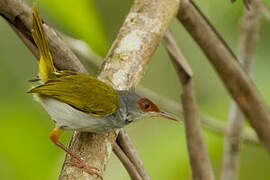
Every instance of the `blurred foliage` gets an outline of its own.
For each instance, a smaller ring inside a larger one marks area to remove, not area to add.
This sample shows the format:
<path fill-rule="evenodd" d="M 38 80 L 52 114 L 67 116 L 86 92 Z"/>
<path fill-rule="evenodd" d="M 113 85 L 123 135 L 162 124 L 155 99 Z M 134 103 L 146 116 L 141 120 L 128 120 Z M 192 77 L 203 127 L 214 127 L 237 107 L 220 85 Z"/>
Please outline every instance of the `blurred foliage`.
<path fill-rule="evenodd" d="M 32 86 L 26 81 L 35 76 L 38 70 L 36 60 L 4 20 L 0 18 L 0 100 L 0 180 L 27 180 L 31 179 L 48 180 L 56 179 L 61 169 L 61 165 L 66 154 L 50 142 L 48 136 L 54 125 L 47 114 L 38 103 L 34 102 L 31 96 L 25 92 Z M 111 1 L 99 0 L 79 0 L 75 1 L 67 0 L 38 0 L 42 15 L 48 24 L 74 37 L 83 39 L 103 57 L 115 38 L 128 12 L 132 1 L 128 0 L 124 1 L 118 0 Z M 139 122 L 126 128 L 134 142 L 153 180 L 176 179 L 191 179 L 183 126 L 163 119 L 156 118 Z M 197 98 L 201 112 L 212 116 L 220 120 L 226 121 L 228 117 L 228 111 L 230 103 L 230 98 L 216 74 L 196 44 L 177 20 L 172 20 L 171 29 L 179 45 L 192 66 L 195 76 L 195 82 Z M 195 0 L 195 2 L 211 21 L 235 53 L 237 53 L 239 30 L 239 22 L 243 12 L 243 5 L 241 1 L 231 4 L 229 0 L 219 1 L 208 0 L 204 1 Z M 173 100 L 179 101 L 181 89 L 177 78 L 164 48 L 161 44 L 155 54 L 143 79 L 142 84 Z M 240 174 L 240 180 L 265 179 L 270 179 L 270 161 L 269 156 L 263 147 L 245 144 L 241 155 Z M 270 62 L 268 58 L 270 54 L 268 50 L 270 39 L 270 23 L 263 18 L 260 42 L 258 46 L 253 76 L 254 83 L 269 104 L 270 96 L 269 72 Z M 208 131 L 204 131 L 211 158 L 216 176 L 219 177 L 222 160 L 222 136 Z M 112 180 L 121 180 L 128 179 L 128 175 L 118 159 L 113 156 L 106 171 L 105 179 Z M 67 132 L 61 140 L 67 145 L 72 132 Z M 270 8 L 270 3 L 266 3 Z"/>

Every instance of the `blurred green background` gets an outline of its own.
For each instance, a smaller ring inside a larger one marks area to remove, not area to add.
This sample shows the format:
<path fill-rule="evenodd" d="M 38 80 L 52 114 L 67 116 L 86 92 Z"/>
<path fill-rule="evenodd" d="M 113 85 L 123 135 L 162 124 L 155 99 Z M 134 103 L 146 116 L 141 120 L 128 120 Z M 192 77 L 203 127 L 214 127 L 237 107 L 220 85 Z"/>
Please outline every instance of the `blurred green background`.
<path fill-rule="evenodd" d="M 38 103 L 33 100 L 32 96 L 26 93 L 30 86 L 27 80 L 35 76 L 38 71 L 37 61 L 4 20 L 0 18 L 0 132 L 0 180 L 27 180 L 31 179 L 48 180 L 57 179 L 65 153 L 51 143 L 48 136 L 54 125 L 47 114 Z M 100 56 L 105 56 L 127 14 L 133 0 L 115 0 L 111 1 L 103 0 L 78 0 L 74 1 L 56 0 L 37 0 L 42 15 L 49 25 L 73 37 L 82 39 L 90 45 Z M 156 118 L 138 122 L 126 128 L 134 142 L 153 180 L 191 179 L 183 125 Z M 230 98 L 216 74 L 198 47 L 177 20 L 173 20 L 170 27 L 179 45 L 192 66 L 195 76 L 196 93 L 200 111 L 222 121 L 227 121 L 230 102 Z M 198 5 L 214 25 L 235 53 L 237 53 L 240 19 L 243 13 L 243 5 L 241 1 L 231 4 L 229 0 L 221 0 L 217 1 L 209 0 L 201 1 L 195 0 Z M 154 55 L 141 84 L 174 101 L 179 101 L 181 89 L 177 77 L 164 48 L 161 44 Z M 270 179 L 270 158 L 263 146 L 257 145 L 244 144 L 241 156 L 240 175 L 240 180 Z M 268 104 L 270 103 L 269 62 L 270 23 L 263 18 L 262 22 L 261 37 L 257 48 L 256 61 L 252 78 L 255 84 Z M 223 137 L 207 130 L 203 130 L 217 179 L 219 179 L 222 161 Z M 117 158 L 113 154 L 105 175 L 105 180 L 124 180 L 129 178 L 124 168 Z M 67 144 L 71 136 L 71 132 L 67 132 L 62 136 L 62 141 Z M 266 5 L 270 8 L 270 3 L 265 1 Z"/>

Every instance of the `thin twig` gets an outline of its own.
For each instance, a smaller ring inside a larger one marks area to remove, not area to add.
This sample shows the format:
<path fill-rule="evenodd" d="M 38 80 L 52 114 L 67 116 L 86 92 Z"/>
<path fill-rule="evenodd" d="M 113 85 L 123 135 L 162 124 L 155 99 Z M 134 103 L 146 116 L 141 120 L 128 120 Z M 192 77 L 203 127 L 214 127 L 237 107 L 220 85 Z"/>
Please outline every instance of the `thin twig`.
<path fill-rule="evenodd" d="M 180 9 L 177 17 L 192 36 L 201 48 L 210 61 L 222 80 L 227 89 L 237 103 L 239 107 L 256 132 L 258 136 L 265 146 L 270 153 L 270 112 L 268 107 L 250 79 L 249 77 L 243 69 L 235 56 L 231 50 L 209 22 L 195 5 L 190 1 L 181 1 L 180 5 Z"/>
<path fill-rule="evenodd" d="M 240 155 L 243 138 L 243 131 L 245 118 L 235 102 L 233 101 L 231 105 L 230 112 L 228 128 L 226 137 L 224 143 L 224 151 L 223 166 L 221 178 L 223 180 L 236 180 L 238 175 L 238 171 Z M 260 31 L 261 21 L 260 4 L 258 0 L 254 0 L 249 4 L 250 9 L 246 10 L 241 22 L 241 28 L 239 46 L 240 44 L 239 60 L 247 74 L 250 74 L 251 72 L 252 65 L 254 61 L 255 52 Z"/>
<path fill-rule="evenodd" d="M 115 143 L 113 149 L 113 151 L 116 155 L 121 161 L 125 168 L 128 172 L 132 180 L 142 180 L 142 179 L 138 172 L 137 171 L 136 167 L 134 165 L 122 150 L 117 143 Z"/>
<path fill-rule="evenodd" d="M 185 125 L 185 129 L 190 161 L 192 172 L 192 176 L 194 180 L 214 180 L 214 175 L 211 164 L 206 145 L 204 141 L 201 126 L 197 105 L 194 90 L 192 76 L 192 72 L 187 62 L 178 47 L 171 34 L 167 32 L 164 38 L 164 44 L 165 44 L 174 66 L 177 72 L 180 81 L 182 85 L 183 92 L 182 93 L 182 102 L 184 115 Z"/>
<path fill-rule="evenodd" d="M 151 179 L 148 173 L 145 168 L 143 163 L 140 158 L 138 153 L 137 153 L 136 149 L 128 135 L 124 129 L 121 129 L 117 139 L 118 144 L 121 146 L 124 151 L 124 153 L 128 156 L 130 160 L 134 165 L 138 172 L 142 178 L 144 180 L 149 180 Z"/>
<path fill-rule="evenodd" d="M 165 109 L 164 110 L 170 111 L 182 117 L 182 108 L 180 104 L 163 96 L 152 90 L 139 85 L 136 89 L 137 92 L 145 96 L 150 98 L 156 102 L 161 106 Z M 74 38 L 69 38 L 69 42 L 68 44 L 73 51 L 79 56 L 81 60 L 85 61 L 85 64 L 89 64 L 88 66 L 96 71 L 97 71 L 98 67 L 102 64 L 102 60 L 101 57 L 97 57 L 97 59 L 91 57 L 96 57 L 96 54 L 91 55 L 92 52 L 88 50 L 89 49 L 84 46 L 88 46 L 84 41 L 76 39 L 73 40 L 80 43 L 74 43 L 72 40 Z M 219 134 L 226 134 L 226 129 L 227 125 L 223 122 L 203 114 L 200 114 L 201 122 L 202 120 L 202 125 L 209 130 L 213 132 L 215 132 Z M 243 133 L 243 140 L 248 143 L 255 144 L 260 144 L 260 143 L 255 132 L 250 128 L 246 128 Z M 72 44 L 76 44 L 76 47 L 72 45 Z"/>
<path fill-rule="evenodd" d="M 142 0 L 139 2 L 135 2 L 122 28 L 107 57 L 99 76 L 99 79 L 105 81 L 118 89 L 128 89 L 138 84 L 143 74 L 145 68 L 149 62 L 152 55 L 167 27 L 177 11 L 178 7 L 178 3 L 174 0 L 164 1 L 160 0 L 153 2 L 149 0 Z M 72 151 L 84 158 L 89 164 L 99 168 L 103 174 L 112 150 L 112 145 L 116 138 L 117 132 L 113 133 L 99 135 L 88 133 L 74 133 L 70 147 Z M 33 53 L 38 51 L 30 49 L 35 47 L 31 34 L 32 23 L 31 18 L 31 9 L 24 1 L 18 0 L 7 0 L 5 1 L 0 1 L 0 14 L 16 29 L 18 34 L 26 45 Z M 87 73 L 76 57 L 57 34 L 57 33 L 47 25 L 43 24 L 44 28 L 48 37 L 49 45 L 52 52 L 55 64 L 58 69 L 68 69 L 84 73 Z M 60 179 L 97 179 L 85 173 L 79 169 L 64 165 Z M 126 46 L 129 42 L 133 46 Z M 70 161 L 68 156 L 66 161 Z M 136 41 L 134 43 L 134 37 Z"/>

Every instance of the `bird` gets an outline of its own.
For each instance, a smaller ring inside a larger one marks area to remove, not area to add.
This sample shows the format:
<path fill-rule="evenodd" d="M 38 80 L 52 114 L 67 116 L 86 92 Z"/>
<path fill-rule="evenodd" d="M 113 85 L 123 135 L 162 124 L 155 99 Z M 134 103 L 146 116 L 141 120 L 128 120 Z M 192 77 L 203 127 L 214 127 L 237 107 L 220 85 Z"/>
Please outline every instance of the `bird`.
<path fill-rule="evenodd" d="M 32 94 L 36 100 L 40 103 L 50 116 L 55 123 L 55 127 L 50 134 L 50 138 L 52 142 L 63 150 L 77 161 L 67 163 L 73 166 L 79 167 L 88 173 L 102 178 L 96 167 L 88 166 L 84 160 L 62 144 L 59 139 L 64 130 L 75 130 L 81 132 L 106 133 L 123 127 L 131 123 L 142 119 L 146 119 L 152 117 L 162 117 L 173 120 L 178 121 L 175 116 L 159 109 L 157 105 L 149 99 L 136 93 L 132 90 L 116 90 L 109 85 L 91 76 L 77 72 L 68 70 L 57 71 L 55 67 L 51 53 L 49 49 L 48 41 L 43 27 L 43 23 L 36 3 L 34 3 L 32 14 L 32 36 L 37 47 L 40 53 L 39 70 L 38 79 L 40 84 L 31 88 L 28 92 Z"/>

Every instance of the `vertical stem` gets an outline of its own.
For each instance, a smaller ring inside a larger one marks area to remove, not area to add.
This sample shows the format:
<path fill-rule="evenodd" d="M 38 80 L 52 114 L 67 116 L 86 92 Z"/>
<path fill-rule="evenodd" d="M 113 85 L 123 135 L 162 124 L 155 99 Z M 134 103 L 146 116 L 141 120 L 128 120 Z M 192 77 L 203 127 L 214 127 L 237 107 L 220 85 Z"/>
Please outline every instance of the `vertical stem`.
<path fill-rule="evenodd" d="M 241 147 L 243 140 L 243 135 L 244 123 L 245 119 L 241 111 L 237 105 L 233 100 L 231 104 L 230 113 L 228 127 L 227 132 L 224 143 L 224 150 L 223 167 L 221 177 L 222 180 L 236 180 L 238 176 L 238 170 L 240 157 Z M 259 0 L 253 0 L 249 6 L 249 10 L 246 10 L 241 22 L 241 28 L 239 46 L 240 46 L 239 55 L 239 60 L 243 67 L 246 72 L 250 74 L 252 66 L 254 59 L 255 52 L 260 30 L 261 20 L 260 7 Z"/>
<path fill-rule="evenodd" d="M 179 79 L 182 85 L 183 92 L 182 93 L 182 103 L 184 115 L 185 127 L 186 136 L 189 154 L 190 163 L 192 171 L 193 180 L 214 180 L 214 175 L 211 164 L 206 145 L 204 141 L 198 110 L 193 85 L 192 72 L 188 64 L 170 33 L 166 33 L 164 40 L 166 46 L 174 66 L 178 74 Z"/>

